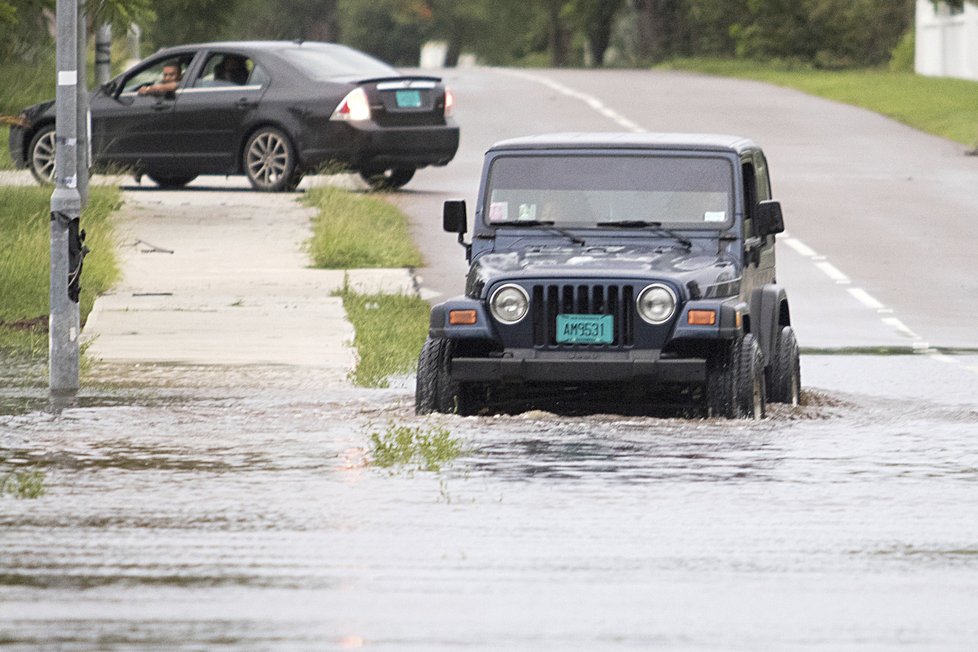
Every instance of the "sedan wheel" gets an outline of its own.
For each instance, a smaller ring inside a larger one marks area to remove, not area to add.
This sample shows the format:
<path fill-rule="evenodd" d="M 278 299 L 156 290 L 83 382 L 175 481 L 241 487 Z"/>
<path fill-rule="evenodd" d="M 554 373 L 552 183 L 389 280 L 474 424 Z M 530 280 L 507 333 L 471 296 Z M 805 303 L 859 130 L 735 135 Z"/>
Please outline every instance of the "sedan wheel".
<path fill-rule="evenodd" d="M 301 173 L 297 173 L 297 162 L 294 149 L 287 135 L 280 130 L 270 127 L 262 127 L 250 137 L 244 150 L 243 167 L 253 188 L 260 191 L 275 192 L 295 189 L 301 180 Z"/>
<path fill-rule="evenodd" d="M 55 180 L 56 139 L 54 125 L 49 125 L 42 128 L 36 133 L 31 141 L 29 149 L 29 169 L 37 181 L 43 185 L 53 184 Z"/>
<path fill-rule="evenodd" d="M 374 190 L 391 190 L 401 188 L 412 179 L 415 173 L 414 168 L 395 168 L 387 170 L 365 170 L 360 172 L 360 175 L 367 184 Z"/>

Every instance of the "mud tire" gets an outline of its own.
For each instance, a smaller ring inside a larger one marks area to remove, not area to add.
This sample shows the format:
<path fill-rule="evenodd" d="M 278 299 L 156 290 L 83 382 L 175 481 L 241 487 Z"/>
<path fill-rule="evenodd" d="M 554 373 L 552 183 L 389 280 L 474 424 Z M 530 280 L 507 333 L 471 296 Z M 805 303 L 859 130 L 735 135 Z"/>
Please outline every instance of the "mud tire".
<path fill-rule="evenodd" d="M 757 420 L 766 417 L 766 384 L 764 370 L 763 354 L 755 337 L 747 333 L 739 343 L 739 354 L 740 358 L 738 367 L 737 391 L 738 417 Z"/>
<path fill-rule="evenodd" d="M 427 338 L 419 354 L 416 377 L 415 408 L 415 414 L 424 415 L 434 412 L 437 392 L 437 387 L 439 360 L 441 353 L 438 343 L 444 341 Z"/>
<path fill-rule="evenodd" d="M 719 343 L 707 360 L 706 405 L 708 416 L 718 418 L 735 418 L 738 414 L 738 407 L 737 394 L 740 344 L 741 340 L 736 341 Z"/>
<path fill-rule="evenodd" d="M 768 399 L 772 402 L 783 403 L 798 407 L 800 403 L 801 386 L 800 375 L 800 358 L 798 345 L 793 329 L 789 326 L 784 326 L 779 331 L 772 354 L 772 360 L 767 369 L 767 377 Z"/>
<path fill-rule="evenodd" d="M 443 338 L 428 338 L 423 346 L 419 357 L 416 386 L 415 407 L 416 414 L 438 413 L 467 415 L 473 413 L 479 407 L 473 398 L 471 388 L 452 379 L 450 371 L 452 360 L 456 353 L 456 342 Z"/>

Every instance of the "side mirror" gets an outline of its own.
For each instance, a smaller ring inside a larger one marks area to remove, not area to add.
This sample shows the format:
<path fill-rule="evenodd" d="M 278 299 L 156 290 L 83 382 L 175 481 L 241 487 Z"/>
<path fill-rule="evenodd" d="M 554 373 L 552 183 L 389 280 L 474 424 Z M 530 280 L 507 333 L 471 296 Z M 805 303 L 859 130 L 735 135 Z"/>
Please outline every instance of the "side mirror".
<path fill-rule="evenodd" d="M 448 200 L 444 202 L 443 213 L 443 229 L 447 232 L 459 234 L 460 237 L 466 233 L 467 229 L 467 217 L 466 204 L 464 200 Z"/>
<path fill-rule="evenodd" d="M 763 237 L 773 234 L 781 233 L 785 230 L 783 216 L 780 202 L 773 200 L 765 200 L 758 204 L 754 222 L 755 231 L 758 236 Z"/>

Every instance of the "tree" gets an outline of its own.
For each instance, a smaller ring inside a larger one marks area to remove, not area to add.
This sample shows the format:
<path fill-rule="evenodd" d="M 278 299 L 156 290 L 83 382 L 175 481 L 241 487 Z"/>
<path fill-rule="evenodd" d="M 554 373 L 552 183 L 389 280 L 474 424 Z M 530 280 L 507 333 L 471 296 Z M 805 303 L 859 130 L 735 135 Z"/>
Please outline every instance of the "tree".
<path fill-rule="evenodd" d="M 623 5 L 623 0 L 573 0 L 570 4 L 570 11 L 574 25 L 579 32 L 583 34 L 587 42 L 593 67 L 604 65 L 605 55 L 610 42 L 614 19 Z"/>

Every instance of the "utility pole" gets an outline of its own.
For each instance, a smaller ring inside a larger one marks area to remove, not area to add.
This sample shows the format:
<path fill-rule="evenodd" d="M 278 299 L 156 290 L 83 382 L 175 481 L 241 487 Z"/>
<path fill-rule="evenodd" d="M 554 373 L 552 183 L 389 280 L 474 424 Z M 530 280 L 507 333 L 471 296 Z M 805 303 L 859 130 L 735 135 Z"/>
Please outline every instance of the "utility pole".
<path fill-rule="evenodd" d="M 81 196 L 78 189 L 78 54 L 78 0 L 57 0 L 56 13 L 57 37 L 56 61 L 57 67 L 55 189 L 51 198 L 51 218 L 49 350 L 49 387 L 52 394 L 74 394 L 79 389 L 79 347 L 80 315 L 78 302 L 69 296 L 69 276 L 72 272 L 69 251 L 70 246 L 78 249 L 80 244 L 79 225 L 81 209 Z M 80 256 L 78 260 L 78 274 L 80 274 Z"/>
<path fill-rule="evenodd" d="M 78 77 L 76 110 L 77 114 L 77 147 L 76 151 L 77 163 L 78 189 L 83 209 L 88 203 L 89 179 L 89 153 L 90 149 L 87 80 L 87 33 L 86 0 L 76 0 L 77 48 L 77 61 Z"/>
<path fill-rule="evenodd" d="M 111 80 L 111 51 L 112 31 L 110 23 L 102 23 L 98 28 L 96 33 L 95 52 L 95 82 L 97 86 L 101 86 Z"/>

